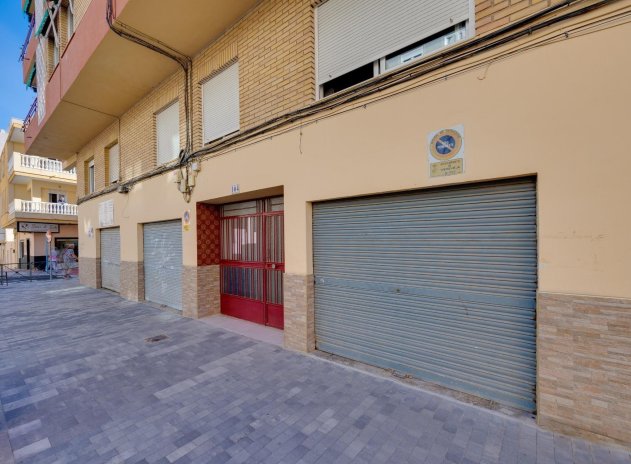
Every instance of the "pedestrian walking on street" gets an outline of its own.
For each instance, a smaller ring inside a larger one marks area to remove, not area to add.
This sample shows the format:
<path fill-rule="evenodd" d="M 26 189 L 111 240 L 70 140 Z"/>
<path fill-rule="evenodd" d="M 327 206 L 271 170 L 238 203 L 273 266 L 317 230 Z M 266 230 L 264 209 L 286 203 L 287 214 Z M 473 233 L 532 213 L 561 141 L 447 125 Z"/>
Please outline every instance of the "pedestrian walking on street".
<path fill-rule="evenodd" d="M 59 253 L 57 249 L 58 248 L 52 248 L 51 253 L 51 263 L 50 265 L 53 272 L 56 272 L 58 269 L 58 257 Z"/>
<path fill-rule="evenodd" d="M 76 267 L 77 257 L 74 252 L 74 244 L 70 243 L 71 244 L 67 244 L 62 256 L 64 273 L 64 279 L 70 278 L 70 270 Z"/>

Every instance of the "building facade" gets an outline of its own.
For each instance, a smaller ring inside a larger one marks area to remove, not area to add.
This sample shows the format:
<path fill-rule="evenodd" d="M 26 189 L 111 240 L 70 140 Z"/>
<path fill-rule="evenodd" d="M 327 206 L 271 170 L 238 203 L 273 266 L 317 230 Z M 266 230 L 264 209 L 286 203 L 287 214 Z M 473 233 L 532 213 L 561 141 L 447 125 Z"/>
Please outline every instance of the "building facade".
<path fill-rule="evenodd" d="M 15 268 L 32 268 L 44 270 L 53 250 L 62 250 L 68 243 L 74 243 L 78 253 L 77 208 L 76 199 L 76 173 L 73 169 L 64 171 L 62 161 L 25 154 L 22 121 L 12 119 L 7 132 L 7 138 L 0 155 L 0 229 L 0 264 Z M 51 233 L 51 247 L 49 252 L 46 235 L 49 229 Z"/>
<path fill-rule="evenodd" d="M 114 290 L 130 300 L 145 300 L 173 308 L 192 318 L 222 313 L 283 329 L 286 348 L 304 351 L 317 349 L 420 378 L 534 413 L 542 426 L 631 445 L 631 337 L 631 247 L 628 237 L 631 159 L 618 146 L 627 126 L 631 71 L 629 1 L 400 1 L 308 0 L 192 1 L 177 7 L 163 0 L 59 2 L 38 16 L 37 0 L 33 0 L 37 101 L 25 131 L 27 150 L 42 155 L 57 153 L 77 169 L 82 283 Z M 72 10 L 72 28 L 62 25 Z M 60 52 L 46 54 L 42 42 Z"/>

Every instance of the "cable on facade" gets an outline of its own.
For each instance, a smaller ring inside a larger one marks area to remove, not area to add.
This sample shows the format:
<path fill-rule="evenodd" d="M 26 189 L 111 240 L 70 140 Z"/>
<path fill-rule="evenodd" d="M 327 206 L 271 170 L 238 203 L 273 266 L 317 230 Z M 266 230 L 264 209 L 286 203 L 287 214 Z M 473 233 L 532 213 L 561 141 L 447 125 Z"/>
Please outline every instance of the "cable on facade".
<path fill-rule="evenodd" d="M 131 179 L 123 184 L 130 187 L 136 183 L 178 168 L 193 159 L 204 160 L 219 155 L 219 152 L 244 140 L 265 135 L 282 127 L 322 112 L 335 109 L 339 107 L 409 81 L 425 76 L 448 65 L 454 64 L 505 44 L 561 22 L 580 16 L 620 0 L 602 0 L 539 23 L 531 24 L 538 20 L 562 8 L 571 6 L 586 0 L 568 0 L 547 8 L 534 15 L 520 20 L 503 28 L 479 38 L 468 41 L 445 52 L 432 56 L 426 60 L 409 65 L 393 73 L 374 79 L 360 87 L 344 91 L 300 109 L 269 120 L 227 139 L 222 140 L 182 157 L 177 163 L 165 166 Z M 468 66 L 447 76 L 441 76 L 428 82 L 410 86 L 397 92 L 376 98 L 361 105 L 389 97 L 422 85 L 426 85 L 481 65 L 477 63 L 473 66 Z M 322 119 L 356 109 L 352 107 L 344 111 L 322 116 L 304 124 L 308 125 Z M 111 188 L 80 199 L 79 203 L 115 190 Z M 276 136 L 296 128 L 292 127 L 285 131 L 272 133 Z M 518 52 L 533 47 L 519 47 Z M 517 53 L 513 51 L 509 55 Z"/>
<path fill-rule="evenodd" d="M 109 28 L 115 33 L 121 37 L 147 48 L 175 61 L 181 66 L 184 71 L 185 76 L 184 83 L 184 98 L 186 134 L 186 145 L 184 150 L 180 154 L 179 160 L 182 161 L 192 152 L 192 109 L 191 105 L 192 97 L 191 93 L 192 89 L 192 58 L 184 54 L 164 43 L 126 24 L 114 19 L 113 0 L 107 0 L 106 18 Z"/>
<path fill-rule="evenodd" d="M 584 0 L 568 0 L 547 8 L 532 16 L 523 19 L 485 36 L 471 40 L 446 52 L 435 55 L 425 61 L 417 62 L 395 73 L 386 75 L 372 80 L 364 86 L 346 92 L 342 92 L 295 111 L 272 119 L 228 139 L 219 141 L 214 144 L 191 153 L 187 159 L 195 158 L 217 152 L 242 140 L 266 133 L 278 128 L 319 112 L 330 110 L 400 84 L 420 77 L 445 66 L 466 59 L 533 33 L 537 31 L 555 24 L 584 14 L 611 3 L 611 0 L 602 0 L 598 2 L 537 24 L 529 24 L 560 9 Z M 504 36 L 507 32 L 516 31 L 511 34 Z M 526 25 L 531 25 L 524 29 L 519 29 Z"/>

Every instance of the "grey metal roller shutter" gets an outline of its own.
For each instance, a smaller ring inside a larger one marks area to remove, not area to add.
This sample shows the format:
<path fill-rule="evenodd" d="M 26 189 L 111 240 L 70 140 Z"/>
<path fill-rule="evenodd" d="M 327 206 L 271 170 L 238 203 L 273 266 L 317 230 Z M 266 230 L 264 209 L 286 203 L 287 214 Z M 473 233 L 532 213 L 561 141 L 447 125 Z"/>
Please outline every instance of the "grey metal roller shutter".
<path fill-rule="evenodd" d="M 110 228 L 108 229 L 101 229 L 100 234 L 101 273 L 102 287 L 113 291 L 120 292 L 120 228 Z"/>
<path fill-rule="evenodd" d="M 360 198 L 313 204 L 316 341 L 318 349 L 382 367 L 388 368 L 529 411 L 535 410 L 535 303 L 537 283 L 536 213 L 535 185 L 534 180 L 517 180 L 418 192 Z"/>
<path fill-rule="evenodd" d="M 181 220 L 144 224 L 144 265 L 145 287 L 145 299 L 152 302 L 165 305 L 180 310 L 182 309 L 182 241 Z"/>

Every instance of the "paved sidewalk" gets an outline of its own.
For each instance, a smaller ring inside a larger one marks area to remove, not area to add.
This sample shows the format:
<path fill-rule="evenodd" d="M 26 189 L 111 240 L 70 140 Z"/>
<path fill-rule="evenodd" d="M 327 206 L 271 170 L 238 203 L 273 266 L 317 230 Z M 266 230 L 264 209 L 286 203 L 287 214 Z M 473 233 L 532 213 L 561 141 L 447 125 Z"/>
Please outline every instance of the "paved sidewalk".
<path fill-rule="evenodd" d="M 18 284 L 0 292 L 0 464 L 23 463 L 229 463 L 494 463 L 631 463 L 628 452 L 550 433 L 530 424 L 318 359 L 291 352 L 138 303 L 124 301 L 112 293 L 78 287 L 75 280 Z M 169 339 L 147 344 L 145 338 L 165 333 Z"/>

